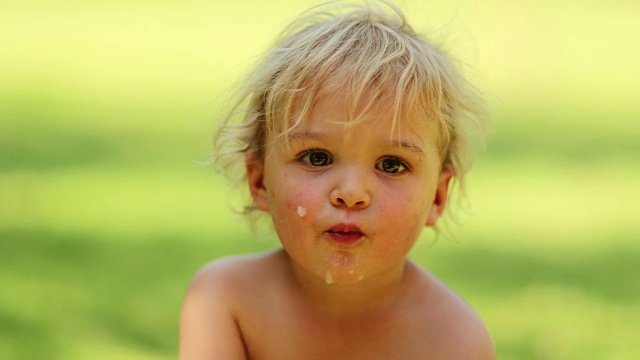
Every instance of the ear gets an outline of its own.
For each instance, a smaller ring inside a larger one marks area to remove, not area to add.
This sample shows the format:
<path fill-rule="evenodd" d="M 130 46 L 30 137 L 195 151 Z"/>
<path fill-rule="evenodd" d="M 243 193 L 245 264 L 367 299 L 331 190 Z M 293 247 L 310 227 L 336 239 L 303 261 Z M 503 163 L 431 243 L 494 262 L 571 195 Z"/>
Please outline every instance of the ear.
<path fill-rule="evenodd" d="M 256 205 L 256 208 L 263 211 L 269 211 L 269 205 L 267 195 L 267 190 L 264 184 L 264 162 L 255 152 L 249 151 L 245 155 L 245 163 L 246 167 L 248 184 L 251 195 Z"/>
<path fill-rule="evenodd" d="M 450 181 L 454 174 L 453 169 L 447 167 L 442 170 L 438 180 L 438 184 L 436 190 L 436 194 L 427 219 L 426 226 L 434 226 L 443 213 L 447 201 L 449 185 Z"/>

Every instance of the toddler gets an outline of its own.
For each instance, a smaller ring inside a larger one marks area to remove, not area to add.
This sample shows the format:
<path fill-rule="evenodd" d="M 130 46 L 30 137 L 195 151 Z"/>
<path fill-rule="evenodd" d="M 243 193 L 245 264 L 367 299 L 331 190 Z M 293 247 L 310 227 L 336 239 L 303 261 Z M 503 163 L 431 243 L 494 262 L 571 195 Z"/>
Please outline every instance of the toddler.
<path fill-rule="evenodd" d="M 195 275 L 185 297 L 181 318 L 180 359 L 494 359 L 494 346 L 484 323 L 462 299 L 427 271 L 406 258 L 425 226 L 434 227 L 445 210 L 452 177 L 460 183 L 470 163 L 466 145 L 470 129 L 481 129 L 486 116 L 477 93 L 438 49 L 419 37 L 407 23 L 402 11 L 384 0 L 364 5 L 340 5 L 335 2 L 312 9 L 294 21 L 247 79 L 245 92 L 216 135 L 216 160 L 223 170 L 241 162 L 252 200 L 245 213 L 268 213 L 282 246 L 271 252 L 214 260 Z"/>

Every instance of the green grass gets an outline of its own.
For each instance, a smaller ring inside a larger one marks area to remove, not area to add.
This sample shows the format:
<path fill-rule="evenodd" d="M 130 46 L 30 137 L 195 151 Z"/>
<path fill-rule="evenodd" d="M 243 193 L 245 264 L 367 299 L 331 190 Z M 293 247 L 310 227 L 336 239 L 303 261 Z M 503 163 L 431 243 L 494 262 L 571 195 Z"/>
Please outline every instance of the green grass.
<path fill-rule="evenodd" d="M 67 0 L 52 8 L 16 1 L 0 13 L 0 78 L 0 359 L 175 359 L 181 298 L 192 274 L 207 261 L 227 255 L 260 251 L 276 246 L 273 236 L 258 240 L 228 207 L 240 201 L 211 170 L 194 164 L 206 157 L 213 125 L 225 101 L 226 87 L 270 41 L 275 30 L 308 4 L 241 2 L 222 6 L 215 2 L 110 4 L 94 7 Z M 467 55 L 489 93 L 496 115 L 486 152 L 468 178 L 469 209 L 456 211 L 461 224 L 451 223 L 451 233 L 436 241 L 429 230 L 411 252 L 414 259 L 435 273 L 468 300 L 485 319 L 496 341 L 500 359 L 636 359 L 640 354 L 635 336 L 640 330 L 640 289 L 636 278 L 640 231 L 637 227 L 639 130 L 637 123 L 640 113 L 631 94 L 637 93 L 639 55 L 633 45 L 638 32 L 637 5 L 570 1 L 515 4 L 461 1 L 420 6 L 406 2 L 412 17 L 452 32 L 453 53 Z"/>

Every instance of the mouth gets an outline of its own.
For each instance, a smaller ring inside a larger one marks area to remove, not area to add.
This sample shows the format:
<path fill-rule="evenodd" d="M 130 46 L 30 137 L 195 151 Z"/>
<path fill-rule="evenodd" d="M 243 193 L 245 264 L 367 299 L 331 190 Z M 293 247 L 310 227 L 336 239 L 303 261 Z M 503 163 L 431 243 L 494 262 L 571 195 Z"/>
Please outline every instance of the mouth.
<path fill-rule="evenodd" d="M 337 243 L 344 244 L 349 244 L 354 243 L 363 238 L 365 235 L 359 228 L 358 226 L 351 224 L 338 224 L 326 231 L 326 233 L 330 239 Z"/>

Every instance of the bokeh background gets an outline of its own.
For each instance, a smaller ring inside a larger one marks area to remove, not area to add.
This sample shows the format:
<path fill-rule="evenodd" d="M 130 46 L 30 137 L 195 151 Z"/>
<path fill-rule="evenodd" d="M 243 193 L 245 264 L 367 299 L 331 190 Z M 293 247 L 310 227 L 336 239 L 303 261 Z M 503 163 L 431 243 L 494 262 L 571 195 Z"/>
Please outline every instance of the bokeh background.
<path fill-rule="evenodd" d="M 110 1 L 106 2 L 21 0 L 0 4 L 0 359 L 175 359 L 181 298 L 192 274 L 206 262 L 225 255 L 258 251 L 277 246 L 273 237 L 255 239 L 244 222 L 230 211 L 227 203 L 235 201 L 223 179 L 195 162 L 206 159 L 213 127 L 226 103 L 228 91 L 287 22 L 314 2 L 274 0 Z M 487 93 L 495 115 L 486 151 L 468 178 L 469 211 L 460 214 L 462 224 L 450 226 L 452 235 L 435 241 L 428 231 L 411 256 L 446 281 L 475 307 L 494 334 L 500 359 L 639 359 L 640 309 L 638 225 L 640 52 L 640 3 L 631 0 L 447 1 L 398 1 L 416 28 L 447 44 L 448 51 L 465 62 L 464 70 Z"/>

